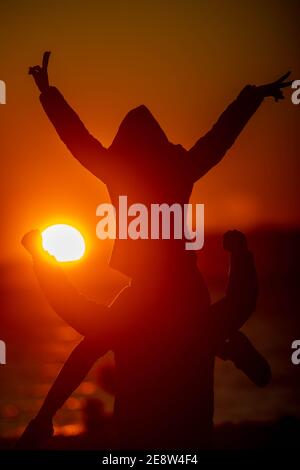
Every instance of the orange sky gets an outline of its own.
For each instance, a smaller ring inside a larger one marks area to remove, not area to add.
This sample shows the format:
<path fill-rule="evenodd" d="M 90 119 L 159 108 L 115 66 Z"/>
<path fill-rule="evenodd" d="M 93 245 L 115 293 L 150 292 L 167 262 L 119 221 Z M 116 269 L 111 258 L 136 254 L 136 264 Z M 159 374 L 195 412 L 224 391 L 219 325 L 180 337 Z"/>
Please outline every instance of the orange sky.
<path fill-rule="evenodd" d="M 265 1 L 158 1 L 154 0 L 126 1 L 14 1 L 2 0 L 0 7 L 1 28 L 0 33 L 0 78 L 7 83 L 7 105 L 0 106 L 0 120 L 2 172 L 1 194 L 2 202 L 2 246 L 6 247 L 1 259 L 23 255 L 19 242 L 21 235 L 32 228 L 45 226 L 52 222 L 71 222 L 84 230 L 97 248 L 107 253 L 112 244 L 98 241 L 95 236 L 96 219 L 95 214 L 96 206 L 108 198 L 106 188 L 78 164 L 60 141 L 42 110 L 32 78 L 27 75 L 28 66 L 39 63 L 43 50 L 52 50 L 49 68 L 50 81 L 60 89 L 90 130 L 105 146 L 110 144 L 121 120 L 129 109 L 143 103 L 149 107 L 172 141 L 190 147 L 212 124 L 246 83 L 260 84 L 274 79 L 288 70 L 293 70 L 293 78 L 300 79 L 298 18 L 300 14 L 297 2 Z M 192 201 L 206 204 L 206 230 L 236 227 L 245 228 L 268 224 L 299 225 L 299 145 L 297 137 L 300 121 L 300 108 L 291 104 L 289 89 L 287 101 L 277 104 L 267 99 L 222 163 L 195 186 Z"/>

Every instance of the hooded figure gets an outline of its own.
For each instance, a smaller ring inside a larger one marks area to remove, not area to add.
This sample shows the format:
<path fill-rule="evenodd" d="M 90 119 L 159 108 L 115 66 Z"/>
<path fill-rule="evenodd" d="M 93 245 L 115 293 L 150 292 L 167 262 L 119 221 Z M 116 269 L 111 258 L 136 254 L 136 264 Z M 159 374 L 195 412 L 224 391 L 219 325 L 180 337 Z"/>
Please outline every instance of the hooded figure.
<path fill-rule="evenodd" d="M 120 195 L 127 195 L 129 204 L 142 203 L 149 208 L 152 203 L 187 204 L 195 182 L 221 160 L 249 119 L 259 106 L 263 99 L 258 87 L 248 85 L 221 116 L 213 128 L 188 151 L 180 145 L 175 145 L 169 141 L 160 126 L 146 106 L 142 105 L 132 110 L 125 116 L 109 149 L 104 148 L 87 130 L 76 114 L 66 102 L 56 87 L 49 87 L 40 97 L 44 109 L 59 135 L 73 155 L 83 166 L 106 184 L 112 203 L 117 210 Z M 185 250 L 185 240 L 122 239 L 116 238 L 114 245 L 110 266 L 135 279 L 143 277 L 146 269 L 148 278 L 163 279 L 170 270 L 174 259 L 181 262 L 196 264 L 196 258 Z"/>
<path fill-rule="evenodd" d="M 255 309 L 257 294 L 257 280 L 254 262 L 244 235 L 234 230 L 224 235 L 224 248 L 231 253 L 231 268 L 227 292 L 223 299 L 211 306 L 208 291 L 197 268 L 195 253 L 185 251 L 184 240 L 115 240 L 111 265 L 133 278 L 132 288 L 125 290 L 109 308 L 88 301 L 69 285 L 58 266 L 51 264 L 46 267 L 28 233 L 22 243 L 33 255 L 37 276 L 50 303 L 62 318 L 86 337 L 73 352 L 58 377 L 57 387 L 41 411 L 55 411 L 75 388 L 97 356 L 108 348 L 114 350 L 116 361 L 116 396 L 115 411 L 121 443 L 124 448 L 165 449 L 203 448 L 209 441 L 213 416 L 213 378 L 215 353 L 225 359 L 230 357 L 257 385 L 266 385 L 270 376 L 268 366 L 239 329 Z M 289 73 L 272 83 L 258 87 L 247 85 L 221 116 L 211 130 L 188 151 L 181 146 L 170 143 L 156 120 L 144 105 L 134 109 L 125 117 L 111 146 L 107 150 L 91 135 L 57 89 L 49 86 L 47 69 L 50 52 L 45 52 L 42 65 L 29 69 L 41 93 L 40 98 L 45 111 L 62 139 L 76 159 L 86 168 L 106 184 L 115 208 L 120 195 L 127 195 L 129 204 L 178 203 L 182 205 L 188 203 L 194 183 L 220 161 L 265 97 L 273 96 L 277 102 L 284 97 L 281 89 L 292 84 L 285 81 Z M 84 355 L 84 364 L 76 375 L 78 364 L 77 357 Z M 60 389 L 70 378 L 71 384 L 61 396 Z M 42 427 L 33 425 L 33 431 L 39 432 Z M 263 373 L 259 378 L 258 369 Z"/>
<path fill-rule="evenodd" d="M 130 318 L 113 346 L 116 360 L 118 390 L 115 411 L 123 447 L 135 447 L 178 448 L 203 446 L 209 441 L 213 412 L 213 375 L 216 337 L 221 343 L 240 327 L 253 311 L 257 294 L 253 261 L 243 262 L 244 279 L 235 279 L 234 300 L 229 309 L 226 302 L 216 308 L 218 320 L 212 328 L 210 310 L 210 296 L 196 264 L 196 253 L 185 250 L 185 240 L 116 239 L 110 265 L 133 278 L 132 287 L 123 293 L 112 306 L 122 324 Z M 189 150 L 170 142 L 156 120 L 144 105 L 130 111 L 123 120 L 110 147 L 106 149 L 90 134 L 56 88 L 50 86 L 40 97 L 43 106 L 61 138 L 75 157 L 91 172 L 106 184 L 113 204 L 117 210 L 119 195 L 128 196 L 128 204 L 141 203 L 150 208 L 150 204 L 188 204 L 195 181 L 219 162 L 263 99 L 256 87 L 247 86 L 222 115 L 212 129 Z M 246 304 L 240 303 L 243 296 Z"/>

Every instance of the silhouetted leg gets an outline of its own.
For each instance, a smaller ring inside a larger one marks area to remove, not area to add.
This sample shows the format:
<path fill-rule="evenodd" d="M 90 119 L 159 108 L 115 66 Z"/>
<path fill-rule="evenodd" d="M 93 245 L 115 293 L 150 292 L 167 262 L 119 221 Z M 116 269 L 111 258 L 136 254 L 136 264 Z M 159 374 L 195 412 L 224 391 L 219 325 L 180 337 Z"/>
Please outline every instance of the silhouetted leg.
<path fill-rule="evenodd" d="M 30 449 L 39 447 L 49 438 L 53 435 L 53 429 L 52 420 L 57 411 L 62 407 L 65 402 L 80 384 L 98 358 L 104 355 L 108 350 L 101 347 L 94 341 L 92 341 L 88 338 L 84 338 L 75 348 L 72 352 L 59 373 L 48 393 L 41 408 L 34 419 L 31 421 L 18 441 L 16 445 L 16 449 Z"/>
<path fill-rule="evenodd" d="M 77 345 L 63 366 L 50 390 L 49 391 L 41 408 L 37 415 L 37 418 L 48 418 L 52 419 L 57 411 L 61 408 L 67 399 L 76 389 L 80 384 L 96 361 L 102 356 L 108 352 L 108 350 L 98 345 L 95 341 L 91 341 L 86 337 Z"/>

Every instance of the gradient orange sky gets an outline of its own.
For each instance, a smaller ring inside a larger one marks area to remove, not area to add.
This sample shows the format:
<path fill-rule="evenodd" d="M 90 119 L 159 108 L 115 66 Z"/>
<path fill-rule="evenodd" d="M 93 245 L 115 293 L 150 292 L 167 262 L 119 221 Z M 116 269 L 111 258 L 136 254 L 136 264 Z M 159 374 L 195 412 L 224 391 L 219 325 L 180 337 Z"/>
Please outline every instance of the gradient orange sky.
<path fill-rule="evenodd" d="M 44 114 L 38 99 L 38 92 L 31 77 L 27 75 L 28 66 L 40 63 L 43 50 L 51 50 L 49 73 L 51 83 L 59 88 L 92 133 L 106 146 L 110 144 L 123 117 L 132 108 L 143 103 L 147 105 L 163 127 L 171 141 L 189 147 L 210 128 L 223 110 L 247 83 L 259 84 L 271 81 L 291 69 L 294 79 L 300 79 L 299 42 L 299 24 L 300 10 L 298 2 L 266 1 L 158 1 L 154 0 L 126 1 L 14 1 L 2 0 L 0 7 L 0 78 L 7 83 L 7 105 L 0 106 L 0 118 L 2 173 L 1 193 L 2 207 L 2 259 L 22 256 L 20 241 L 22 234 L 34 227 L 43 227 L 53 222 L 71 223 L 84 230 L 92 241 L 108 251 L 112 244 L 96 240 L 96 205 L 109 199 L 106 187 L 78 164 L 61 142 Z M 270 99 L 265 102 L 221 164 L 195 185 L 192 202 L 205 203 L 206 231 L 236 227 L 244 229 L 264 225 L 299 226 L 299 140 L 300 108 L 291 104 L 289 89 L 286 100 L 277 104 Z"/>

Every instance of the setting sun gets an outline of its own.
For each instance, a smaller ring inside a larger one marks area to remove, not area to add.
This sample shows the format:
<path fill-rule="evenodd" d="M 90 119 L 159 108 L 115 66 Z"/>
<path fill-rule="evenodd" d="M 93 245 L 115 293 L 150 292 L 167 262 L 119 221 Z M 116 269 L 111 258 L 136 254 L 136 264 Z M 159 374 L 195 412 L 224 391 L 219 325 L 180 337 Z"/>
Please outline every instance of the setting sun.
<path fill-rule="evenodd" d="M 74 261 L 80 259 L 84 255 L 85 249 L 85 242 L 81 233 L 75 228 L 69 225 L 63 224 L 58 224 L 47 227 L 42 233 L 42 245 L 45 250 L 55 257 L 57 261 L 64 262 Z"/>

